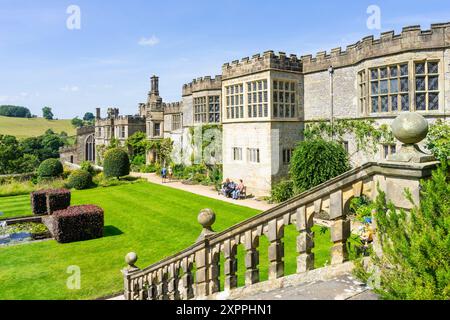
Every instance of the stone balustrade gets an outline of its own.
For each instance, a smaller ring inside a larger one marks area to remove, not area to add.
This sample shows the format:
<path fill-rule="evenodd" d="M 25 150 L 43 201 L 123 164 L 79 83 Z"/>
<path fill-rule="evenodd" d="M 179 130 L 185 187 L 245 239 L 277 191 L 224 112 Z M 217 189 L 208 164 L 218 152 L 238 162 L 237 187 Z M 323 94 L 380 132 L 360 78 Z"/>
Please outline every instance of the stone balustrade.
<path fill-rule="evenodd" d="M 364 195 L 374 199 L 381 189 L 388 197 L 397 207 L 410 208 L 411 203 L 404 201 L 402 190 L 409 188 L 415 200 L 419 200 L 419 183 L 421 179 L 429 177 L 438 162 L 418 163 L 384 162 L 382 163 L 368 163 L 297 196 L 280 205 L 236 225 L 219 233 L 215 233 L 212 228 L 215 218 L 214 212 L 207 208 L 199 214 L 199 221 L 203 226 L 203 231 L 195 244 L 180 252 L 142 270 L 136 267 L 137 255 L 132 254 L 127 257 L 128 268 L 123 270 L 124 278 L 124 294 L 126 300 L 173 300 L 204 299 L 219 292 L 221 275 L 220 264 L 220 255 L 224 256 L 223 285 L 225 292 L 237 288 L 238 280 L 237 248 L 241 244 L 245 250 L 245 285 L 250 286 L 260 281 L 259 268 L 259 239 L 266 236 L 269 242 L 268 256 L 269 268 L 269 282 L 284 277 L 284 228 L 289 225 L 294 225 L 297 230 L 297 273 L 305 273 L 314 268 L 314 219 L 316 215 L 327 216 L 331 227 L 331 239 L 333 243 L 331 250 L 331 265 L 343 264 L 348 258 L 346 243 L 350 235 L 350 222 L 347 217 L 350 199 Z"/>

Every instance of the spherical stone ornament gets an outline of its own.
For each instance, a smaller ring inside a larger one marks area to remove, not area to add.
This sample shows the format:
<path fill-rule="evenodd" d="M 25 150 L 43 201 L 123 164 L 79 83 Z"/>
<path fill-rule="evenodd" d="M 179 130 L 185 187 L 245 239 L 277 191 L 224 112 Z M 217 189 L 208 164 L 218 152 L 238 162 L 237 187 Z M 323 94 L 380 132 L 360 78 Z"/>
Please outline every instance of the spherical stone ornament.
<path fill-rule="evenodd" d="M 400 114 L 394 121 L 391 126 L 394 136 L 401 142 L 405 144 L 415 144 L 420 142 L 427 136 L 429 127 L 427 120 L 421 115 L 417 113 L 411 112 Z"/>
<path fill-rule="evenodd" d="M 216 219 L 216 215 L 213 210 L 209 209 L 204 209 L 199 213 L 198 218 L 198 222 L 205 228 L 210 228 L 214 223 Z"/>
<path fill-rule="evenodd" d="M 125 258 L 126 263 L 131 266 L 135 265 L 136 261 L 137 263 L 138 258 L 137 254 L 133 252 L 131 252 L 127 254 Z"/>

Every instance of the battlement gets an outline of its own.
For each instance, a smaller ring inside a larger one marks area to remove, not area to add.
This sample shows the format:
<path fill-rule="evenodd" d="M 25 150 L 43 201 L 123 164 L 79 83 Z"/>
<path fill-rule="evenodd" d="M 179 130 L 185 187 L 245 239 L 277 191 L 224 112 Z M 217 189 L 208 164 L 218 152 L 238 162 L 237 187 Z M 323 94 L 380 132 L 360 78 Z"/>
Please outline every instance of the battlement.
<path fill-rule="evenodd" d="M 77 131 L 77 136 L 85 135 L 94 133 L 95 131 L 95 127 L 93 126 L 83 126 L 85 127 L 77 128 L 76 133 Z"/>
<path fill-rule="evenodd" d="M 332 49 L 329 53 L 323 51 L 317 53 L 315 57 L 311 55 L 306 55 L 301 57 L 304 73 L 323 71 L 327 69 L 331 66 L 335 68 L 343 67 L 356 64 L 364 60 L 388 55 L 417 50 L 445 48 L 450 46 L 450 22 L 433 24 L 429 30 L 422 30 L 419 25 L 404 27 L 401 33 L 396 35 L 394 31 L 382 32 L 379 39 L 375 39 L 373 35 L 364 37 L 363 39 L 354 44 L 348 45 L 344 51 L 341 47 Z"/>
<path fill-rule="evenodd" d="M 142 117 L 138 115 L 123 115 L 121 116 L 120 116 L 115 119 L 115 125 L 123 125 L 136 124 L 140 124 L 145 123 L 145 118 Z"/>
<path fill-rule="evenodd" d="M 273 69 L 278 70 L 282 70 L 294 72 L 302 72 L 301 60 L 294 53 L 288 56 L 283 51 L 276 54 L 272 50 L 264 52 L 263 54 L 256 54 L 251 57 L 252 58 L 246 57 L 240 60 L 236 60 L 230 63 L 225 63 L 222 68 L 223 79 L 226 79 L 244 75 Z"/>
<path fill-rule="evenodd" d="M 172 114 L 181 113 L 182 107 L 182 102 L 174 102 L 172 103 L 164 103 L 163 106 L 165 115 L 166 114 Z"/>
<path fill-rule="evenodd" d="M 200 77 L 187 84 L 183 85 L 182 91 L 182 95 L 185 96 L 190 95 L 195 92 L 203 91 L 208 90 L 221 90 L 222 79 L 222 75 L 217 75 L 213 78 L 209 77 L 211 76 Z"/>

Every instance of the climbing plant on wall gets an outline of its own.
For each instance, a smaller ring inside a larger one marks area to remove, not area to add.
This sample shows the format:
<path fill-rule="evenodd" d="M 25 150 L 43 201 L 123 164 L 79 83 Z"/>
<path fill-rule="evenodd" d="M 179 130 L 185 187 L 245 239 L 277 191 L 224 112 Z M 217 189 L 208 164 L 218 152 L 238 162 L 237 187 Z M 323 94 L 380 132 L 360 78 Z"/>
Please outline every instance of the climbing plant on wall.
<path fill-rule="evenodd" d="M 379 125 L 375 124 L 375 120 L 370 119 L 358 120 L 339 119 L 335 121 L 333 130 L 335 139 L 339 141 L 343 141 L 345 135 L 354 135 L 356 142 L 358 151 L 368 152 L 373 153 L 377 151 L 379 144 L 387 144 L 394 143 L 394 137 L 389 126 L 385 124 Z M 328 139 L 331 137 L 332 127 L 330 123 L 326 121 L 321 121 L 317 122 L 306 124 L 304 134 L 306 140 L 311 140 L 319 138 Z"/>

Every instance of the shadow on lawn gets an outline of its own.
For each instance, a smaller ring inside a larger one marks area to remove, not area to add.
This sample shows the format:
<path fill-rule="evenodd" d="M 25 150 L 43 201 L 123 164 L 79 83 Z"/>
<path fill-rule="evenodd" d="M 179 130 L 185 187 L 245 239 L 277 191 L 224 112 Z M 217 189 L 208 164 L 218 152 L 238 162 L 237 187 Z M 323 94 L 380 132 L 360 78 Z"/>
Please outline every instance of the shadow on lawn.
<path fill-rule="evenodd" d="M 104 229 L 104 237 L 109 237 L 122 235 L 123 233 L 122 231 L 114 226 L 105 226 Z"/>

